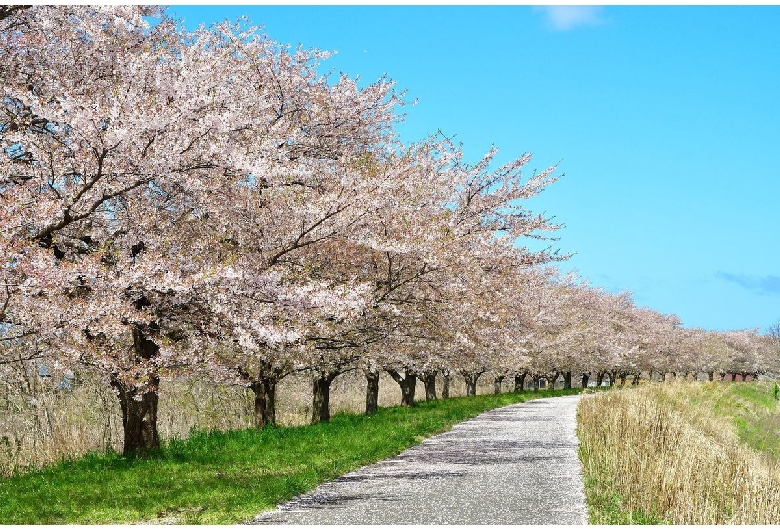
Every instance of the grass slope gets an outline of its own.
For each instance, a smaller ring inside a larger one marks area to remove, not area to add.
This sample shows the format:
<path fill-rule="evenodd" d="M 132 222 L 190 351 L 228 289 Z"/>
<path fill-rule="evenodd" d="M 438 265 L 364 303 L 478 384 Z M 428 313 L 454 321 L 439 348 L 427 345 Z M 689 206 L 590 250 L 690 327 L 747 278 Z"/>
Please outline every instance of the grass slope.
<path fill-rule="evenodd" d="M 730 422 L 734 427 L 735 431 L 741 442 L 750 447 L 761 452 L 774 459 L 780 458 L 780 411 L 778 407 L 778 393 L 775 389 L 777 383 L 757 383 L 724 385 L 719 388 L 715 385 L 705 386 L 706 398 L 715 414 Z"/>
<path fill-rule="evenodd" d="M 394 455 L 434 434 L 446 431 L 456 424 L 487 410 L 532 399 L 578 393 L 579 389 L 476 396 L 418 403 L 414 408 L 395 407 L 382 409 L 372 416 L 344 414 L 335 416 L 330 423 L 307 426 L 224 432 L 194 432 L 185 440 L 171 440 L 152 456 L 128 458 L 115 454 L 100 455 L 94 454 L 0 481 L 0 520 L 5 524 L 107 523 L 158 522 L 225 524 L 240 522 L 327 481 L 359 467 Z"/>
<path fill-rule="evenodd" d="M 780 524 L 780 503 L 774 493 L 780 485 L 780 413 L 773 383 L 672 383 L 617 390 L 581 402 L 578 411 L 578 432 L 585 479 L 590 524 Z"/>

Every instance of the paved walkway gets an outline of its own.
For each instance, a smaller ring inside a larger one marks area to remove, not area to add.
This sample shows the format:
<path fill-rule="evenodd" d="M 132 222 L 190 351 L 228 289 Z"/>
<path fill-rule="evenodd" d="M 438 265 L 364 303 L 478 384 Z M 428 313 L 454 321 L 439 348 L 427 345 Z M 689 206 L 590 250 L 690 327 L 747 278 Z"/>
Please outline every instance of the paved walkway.
<path fill-rule="evenodd" d="M 579 396 L 541 399 L 493 410 L 455 426 L 453 430 L 433 437 L 393 458 L 358 469 L 257 517 L 251 523 L 262 524 L 586 524 L 587 520 L 580 463 L 577 457 L 576 408 Z"/>

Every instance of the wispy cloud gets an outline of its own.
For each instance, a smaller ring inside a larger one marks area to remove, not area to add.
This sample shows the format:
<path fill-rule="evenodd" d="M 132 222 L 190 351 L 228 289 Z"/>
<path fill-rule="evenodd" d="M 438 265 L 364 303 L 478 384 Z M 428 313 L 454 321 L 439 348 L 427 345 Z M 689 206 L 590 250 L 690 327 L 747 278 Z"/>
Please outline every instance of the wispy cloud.
<path fill-rule="evenodd" d="M 560 31 L 567 31 L 579 26 L 597 25 L 604 22 L 602 16 L 603 6 L 566 5 L 564 6 L 537 6 L 535 9 L 544 13 L 548 23 L 553 29 Z"/>
<path fill-rule="evenodd" d="M 745 289 L 756 292 L 760 294 L 780 294 L 780 276 L 775 276 L 771 275 L 762 277 L 758 277 L 744 274 L 734 274 L 721 271 L 716 272 L 717 277 L 728 282 L 733 283 Z"/>

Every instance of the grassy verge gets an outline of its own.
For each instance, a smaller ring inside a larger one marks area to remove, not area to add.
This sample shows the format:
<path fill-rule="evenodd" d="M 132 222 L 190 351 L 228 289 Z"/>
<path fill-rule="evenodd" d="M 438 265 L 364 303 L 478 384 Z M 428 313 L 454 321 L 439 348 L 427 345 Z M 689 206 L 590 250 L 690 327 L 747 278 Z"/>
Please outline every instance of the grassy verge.
<path fill-rule="evenodd" d="M 780 502 L 775 493 L 780 486 L 780 467 L 776 455 L 780 447 L 779 416 L 772 383 L 672 383 L 610 392 L 583 400 L 578 411 L 578 434 L 580 438 L 580 457 L 583 463 L 590 523 L 597 524 L 775 524 L 780 520 Z"/>
<path fill-rule="evenodd" d="M 589 524 L 619 525 L 669 524 L 655 512 L 647 513 L 640 509 L 626 507 L 627 503 L 618 491 L 614 484 L 602 478 L 586 477 L 584 481 L 586 494 L 586 503 L 588 510 Z"/>
<path fill-rule="evenodd" d="M 701 401 L 711 408 L 716 415 L 723 418 L 731 423 L 740 442 L 776 460 L 780 455 L 780 409 L 775 394 L 775 382 L 757 382 L 749 384 L 707 385 L 702 388 L 704 395 Z M 691 394 L 692 406 L 699 406 L 698 394 Z"/>
<path fill-rule="evenodd" d="M 346 414 L 337 415 L 330 423 L 310 426 L 208 433 L 194 432 L 185 440 L 174 440 L 166 444 L 157 454 L 142 458 L 126 458 L 116 454 L 92 455 L 0 481 L 0 521 L 6 524 L 102 523 L 161 522 L 224 524 L 243 521 L 317 485 L 363 465 L 392 456 L 434 434 L 448 430 L 455 424 L 490 409 L 535 398 L 563 395 L 580 392 L 576 389 L 475 396 L 419 403 L 413 408 L 394 407 L 383 409 L 371 416 Z"/>

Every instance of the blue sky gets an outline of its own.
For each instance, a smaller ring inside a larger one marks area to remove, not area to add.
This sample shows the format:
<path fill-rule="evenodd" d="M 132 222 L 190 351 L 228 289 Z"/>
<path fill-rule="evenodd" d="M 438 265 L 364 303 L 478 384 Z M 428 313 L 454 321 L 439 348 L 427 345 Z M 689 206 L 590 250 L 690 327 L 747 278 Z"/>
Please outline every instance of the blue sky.
<path fill-rule="evenodd" d="M 577 254 L 560 268 L 577 270 L 593 284 L 612 291 L 631 290 L 638 305 L 679 316 L 685 326 L 719 330 L 766 327 L 780 319 L 780 31 L 780 6 L 672 6 L 538 7 L 526 6 L 175 6 L 168 12 L 184 19 L 188 28 L 245 14 L 278 42 L 338 52 L 322 68 L 361 77 L 367 84 L 386 74 L 418 104 L 406 107 L 406 121 L 398 128 L 403 140 L 410 143 L 440 130 L 462 142 L 467 157 L 475 162 L 494 144 L 502 162 L 529 151 L 534 155 L 528 171 L 556 164 L 565 176 L 532 202 L 532 209 L 546 212 L 565 224 L 556 247 Z"/>

